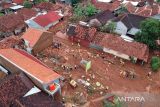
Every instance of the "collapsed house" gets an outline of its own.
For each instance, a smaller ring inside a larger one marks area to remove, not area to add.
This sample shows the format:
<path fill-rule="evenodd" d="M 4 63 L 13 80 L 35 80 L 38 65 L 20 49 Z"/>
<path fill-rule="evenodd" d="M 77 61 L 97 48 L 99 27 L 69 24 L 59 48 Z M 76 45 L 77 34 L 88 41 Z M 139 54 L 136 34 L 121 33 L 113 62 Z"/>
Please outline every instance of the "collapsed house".
<path fill-rule="evenodd" d="M 50 2 L 42 2 L 38 4 L 35 6 L 35 9 L 38 11 L 54 11 L 62 9 L 61 8 L 61 6 L 57 4 L 54 4 Z"/>
<path fill-rule="evenodd" d="M 24 42 L 25 48 L 27 51 L 27 52 L 35 54 L 39 53 L 41 51 L 49 46 L 53 43 L 53 34 L 47 31 L 38 30 L 33 28 L 29 28 L 22 36 L 21 38 L 22 38 Z"/>
<path fill-rule="evenodd" d="M 8 15 L 7 15 L 0 17 L 0 36 L 1 38 L 13 35 L 15 34 L 16 35 L 26 30 L 27 25 L 25 24 L 23 20 L 20 16 L 21 15 L 15 14 L 10 14 Z"/>
<path fill-rule="evenodd" d="M 50 69 L 45 65 L 42 63 L 37 59 L 31 55 L 27 53 L 24 51 L 17 49 L 4 49 L 0 50 L 0 64 L 8 70 L 12 72 L 22 72 L 26 74 L 33 82 L 36 86 L 50 95 L 54 96 L 56 93 L 56 95 L 60 95 L 61 91 L 60 80 L 62 77 L 55 72 Z"/>
<path fill-rule="evenodd" d="M 67 34 L 70 41 L 78 43 L 82 45 L 82 46 L 89 47 L 89 45 L 97 31 L 96 28 L 92 28 L 86 27 L 79 25 L 78 26 L 74 25 L 70 25 L 68 29 L 67 30 Z"/>
<path fill-rule="evenodd" d="M 1 81 L 0 86 L 0 107 L 9 107 L 15 99 L 19 98 L 25 95 L 34 85 L 23 73 L 19 73 L 21 74 L 16 74 L 10 75 Z"/>
<path fill-rule="evenodd" d="M 110 54 L 114 55 L 127 60 L 131 60 L 135 61 L 135 62 L 139 60 L 143 62 L 147 62 L 148 61 L 149 53 L 149 47 L 148 49 L 147 45 L 133 41 L 132 41 L 125 39 L 122 38 L 116 35 L 108 34 L 106 35 L 105 35 L 101 42 L 98 44 L 103 47 L 103 51 Z"/>
<path fill-rule="evenodd" d="M 23 8 L 19 10 L 18 9 L 17 14 L 21 15 L 22 19 L 25 21 L 37 15 L 37 14 L 36 10 L 33 9 Z"/>

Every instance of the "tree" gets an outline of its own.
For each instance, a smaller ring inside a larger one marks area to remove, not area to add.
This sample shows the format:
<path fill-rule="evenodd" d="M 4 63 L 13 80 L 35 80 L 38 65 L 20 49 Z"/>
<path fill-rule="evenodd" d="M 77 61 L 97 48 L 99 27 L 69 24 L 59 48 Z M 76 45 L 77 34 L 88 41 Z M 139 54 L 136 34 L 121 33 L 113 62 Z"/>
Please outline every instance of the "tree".
<path fill-rule="evenodd" d="M 135 39 L 136 41 L 141 42 L 148 45 L 151 49 L 159 49 L 159 47 L 157 46 L 155 41 L 159 39 L 157 38 L 160 38 L 160 21 L 155 19 L 150 19 L 152 18 L 148 19 L 147 19 L 141 22 L 141 28 L 140 26 L 141 31 L 136 34 Z"/>
<path fill-rule="evenodd" d="M 86 16 L 91 16 L 97 13 L 98 11 L 94 5 L 90 3 L 88 3 L 84 9 L 86 11 L 84 12 Z"/>
<path fill-rule="evenodd" d="M 155 0 L 158 2 L 160 2 L 160 0 Z"/>
<path fill-rule="evenodd" d="M 84 16 L 84 12 L 83 14 L 84 11 L 84 9 L 82 5 L 83 4 L 77 4 L 74 8 L 74 13 L 75 15 L 80 17 Z"/>
<path fill-rule="evenodd" d="M 49 2 L 56 3 L 56 1 L 54 0 L 48 0 L 51 1 Z"/>
<path fill-rule="evenodd" d="M 25 8 L 32 8 L 32 3 L 28 1 L 24 1 L 23 5 L 24 5 Z"/>
<path fill-rule="evenodd" d="M 160 66 L 160 57 L 152 57 L 151 63 L 151 67 L 153 71 L 157 72 L 159 70 Z"/>
<path fill-rule="evenodd" d="M 80 3 L 76 5 L 75 4 L 74 10 L 74 14 L 78 16 L 91 16 L 97 13 L 99 11 L 94 7 L 95 6 L 90 3 L 86 4 L 88 5 L 84 5 Z"/>
<path fill-rule="evenodd" d="M 81 2 L 79 1 L 81 0 L 71 0 L 71 3 L 73 7 L 77 5 L 77 3 Z"/>

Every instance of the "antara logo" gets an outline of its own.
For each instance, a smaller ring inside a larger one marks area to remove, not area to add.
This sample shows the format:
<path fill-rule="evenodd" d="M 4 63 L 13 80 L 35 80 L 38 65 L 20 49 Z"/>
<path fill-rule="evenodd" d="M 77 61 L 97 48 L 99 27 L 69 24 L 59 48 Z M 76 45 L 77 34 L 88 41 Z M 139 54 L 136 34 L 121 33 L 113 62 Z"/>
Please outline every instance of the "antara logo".
<path fill-rule="evenodd" d="M 145 101 L 144 97 L 118 97 L 118 100 L 121 102 L 145 102 Z"/>

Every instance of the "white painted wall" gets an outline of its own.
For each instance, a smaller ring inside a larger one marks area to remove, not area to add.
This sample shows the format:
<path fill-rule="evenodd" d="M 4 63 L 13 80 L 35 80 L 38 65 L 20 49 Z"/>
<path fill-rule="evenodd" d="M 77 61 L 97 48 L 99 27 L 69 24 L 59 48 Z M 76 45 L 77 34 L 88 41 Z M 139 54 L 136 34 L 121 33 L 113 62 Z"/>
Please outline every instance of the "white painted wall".
<path fill-rule="evenodd" d="M 130 56 L 127 55 L 116 51 L 111 49 L 105 48 L 103 48 L 104 53 L 105 52 L 116 56 L 127 60 L 130 60 Z"/>

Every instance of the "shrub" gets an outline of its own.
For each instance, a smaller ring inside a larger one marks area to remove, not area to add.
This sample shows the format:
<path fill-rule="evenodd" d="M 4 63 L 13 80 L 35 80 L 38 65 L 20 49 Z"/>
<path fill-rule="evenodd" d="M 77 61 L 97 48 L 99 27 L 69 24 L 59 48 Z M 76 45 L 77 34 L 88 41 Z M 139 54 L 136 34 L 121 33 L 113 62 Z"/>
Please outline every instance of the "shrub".
<path fill-rule="evenodd" d="M 157 72 L 159 70 L 160 66 L 160 57 L 152 57 L 151 63 L 151 67 L 154 72 Z"/>
<path fill-rule="evenodd" d="M 32 8 L 32 3 L 28 1 L 25 1 L 23 4 L 25 8 Z"/>

